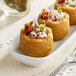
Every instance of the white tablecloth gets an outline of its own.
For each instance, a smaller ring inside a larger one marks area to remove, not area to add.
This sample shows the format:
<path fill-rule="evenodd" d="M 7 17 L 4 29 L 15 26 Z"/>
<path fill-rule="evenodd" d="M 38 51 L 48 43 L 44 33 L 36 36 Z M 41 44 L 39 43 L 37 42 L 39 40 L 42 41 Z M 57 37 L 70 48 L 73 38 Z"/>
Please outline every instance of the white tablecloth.
<path fill-rule="evenodd" d="M 0 76 L 46 76 L 50 74 L 61 62 L 63 62 L 65 54 L 66 55 L 68 55 L 68 53 L 70 49 L 70 48 L 73 44 L 74 41 L 72 42 L 67 46 L 69 50 L 65 51 L 67 50 L 65 48 L 62 53 L 61 52 L 58 56 L 54 56 L 56 57 L 50 62 L 49 61 L 47 65 L 44 65 L 40 67 L 30 67 L 25 65 L 25 66 L 21 63 L 15 59 L 9 54 L 8 50 L 9 42 L 11 42 L 11 41 L 14 37 L 18 35 L 21 28 L 22 26 L 23 28 L 24 23 L 27 22 L 28 22 L 36 18 L 41 11 L 41 9 L 45 8 L 46 7 L 50 6 L 50 4 L 51 4 L 53 0 L 34 0 L 34 2 L 32 2 L 32 7 L 30 12 L 26 17 L 22 18 L 13 18 L 12 16 L 12 18 L 4 16 L 5 15 L 1 16 L 0 21 L 1 22 L 0 25 L 1 29 L 0 27 Z M 15 22 L 17 23 L 14 23 Z"/>

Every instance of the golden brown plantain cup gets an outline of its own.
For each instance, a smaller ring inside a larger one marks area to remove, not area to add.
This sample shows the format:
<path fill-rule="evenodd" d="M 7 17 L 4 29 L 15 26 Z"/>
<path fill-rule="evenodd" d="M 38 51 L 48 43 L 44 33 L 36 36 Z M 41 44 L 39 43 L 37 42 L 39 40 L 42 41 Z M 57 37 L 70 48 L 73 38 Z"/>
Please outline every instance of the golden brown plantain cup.
<path fill-rule="evenodd" d="M 60 40 L 66 37 L 69 31 L 69 15 L 65 13 L 64 12 L 65 18 L 62 19 L 62 20 L 58 22 L 54 22 L 50 21 L 48 22 L 44 20 L 41 18 L 41 14 L 39 14 L 38 21 L 39 24 L 47 24 L 45 25 L 51 28 L 53 32 L 53 36 L 54 40 Z"/>
<path fill-rule="evenodd" d="M 29 56 L 34 57 L 44 57 L 50 54 L 52 50 L 53 46 L 53 39 L 52 30 L 50 28 L 46 27 L 48 34 L 46 39 L 32 39 L 29 37 L 25 35 L 24 30 L 25 29 L 21 29 L 20 36 L 20 48 L 23 53 Z"/>
<path fill-rule="evenodd" d="M 59 6 L 62 10 L 62 11 L 68 13 L 70 17 L 70 23 L 71 25 L 75 25 L 76 23 L 76 7 L 67 7 L 61 6 L 58 2 L 58 0 L 56 0 L 55 5 L 54 3 L 54 7 L 56 10 Z"/>

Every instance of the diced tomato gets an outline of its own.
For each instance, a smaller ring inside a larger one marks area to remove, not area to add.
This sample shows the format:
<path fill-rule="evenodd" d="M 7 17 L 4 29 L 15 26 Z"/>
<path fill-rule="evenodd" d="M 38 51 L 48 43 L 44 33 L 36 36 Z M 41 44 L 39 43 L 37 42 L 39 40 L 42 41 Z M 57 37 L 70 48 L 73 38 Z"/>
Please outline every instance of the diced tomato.
<path fill-rule="evenodd" d="M 39 36 L 39 33 L 37 33 L 37 36 Z"/>
<path fill-rule="evenodd" d="M 58 3 L 64 3 L 66 1 L 64 0 L 58 0 Z"/>
<path fill-rule="evenodd" d="M 25 23 L 25 29 L 28 29 L 28 27 Z"/>
<path fill-rule="evenodd" d="M 50 19 L 51 18 L 53 14 L 51 12 L 49 15 Z"/>
<path fill-rule="evenodd" d="M 47 15 L 43 15 L 41 16 L 43 19 L 47 19 Z"/>
<path fill-rule="evenodd" d="M 27 30 L 29 33 L 31 30 L 31 28 L 29 26 Z"/>
<path fill-rule="evenodd" d="M 44 12 L 41 14 L 45 14 L 48 15 L 48 12 Z"/>
<path fill-rule="evenodd" d="M 69 5 L 72 7 L 76 7 L 76 4 L 71 4 L 73 5 Z"/>
<path fill-rule="evenodd" d="M 26 29 L 29 33 L 31 30 L 31 28 L 25 24 L 25 31 Z"/>
<path fill-rule="evenodd" d="M 58 19 L 55 19 L 55 21 L 58 21 Z"/>
<path fill-rule="evenodd" d="M 25 25 L 25 34 L 28 35 L 28 34 L 31 30 L 31 28 L 29 26 Z"/>
<path fill-rule="evenodd" d="M 24 26 L 27 26 L 27 24 L 24 24 Z"/>

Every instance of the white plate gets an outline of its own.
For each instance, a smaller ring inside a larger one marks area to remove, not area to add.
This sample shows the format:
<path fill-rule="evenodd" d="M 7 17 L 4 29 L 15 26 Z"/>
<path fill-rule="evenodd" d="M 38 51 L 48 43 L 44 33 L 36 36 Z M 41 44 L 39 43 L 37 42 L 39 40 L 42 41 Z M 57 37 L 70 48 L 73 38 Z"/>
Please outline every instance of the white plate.
<path fill-rule="evenodd" d="M 55 55 L 57 55 L 59 52 L 61 52 L 63 48 L 67 48 L 68 44 L 73 41 L 72 40 L 76 40 L 76 33 L 75 30 L 76 30 L 76 26 L 71 26 L 70 30 L 71 29 L 68 36 L 65 39 L 59 41 L 54 42 L 54 47 L 52 53 L 49 55 L 45 57 L 42 57 L 42 58 L 35 58 L 35 57 L 30 57 L 30 56 L 25 55 L 21 51 L 19 47 L 19 41 L 20 41 L 19 36 L 18 36 L 13 40 L 13 42 L 10 44 L 9 49 L 10 52 L 14 58 L 15 57 L 18 61 L 22 62 L 23 64 L 26 64 L 30 66 L 39 66 L 43 64 L 47 63 L 53 59 Z M 74 32 L 75 32 L 75 33 Z M 74 33 L 74 34 L 73 33 Z M 72 35 L 73 34 L 73 35 Z M 67 46 L 66 45 L 67 45 Z"/>
<path fill-rule="evenodd" d="M 17 58 L 16 59 L 24 64 L 26 64 L 30 66 L 40 66 L 47 63 L 52 60 L 53 60 L 54 56 L 58 54 L 62 51 L 64 51 L 61 49 L 66 48 L 67 48 L 66 44 L 67 46 L 71 40 L 72 42 L 72 38 L 74 40 L 75 38 L 76 40 L 76 34 L 75 30 L 76 32 L 76 26 L 71 26 L 70 31 L 68 35 L 65 39 L 59 41 L 55 41 L 54 44 L 53 49 L 51 54 L 45 57 L 39 58 L 31 57 L 23 54 L 20 49 L 19 46 L 19 36 L 16 37 L 10 45 L 9 48 L 9 50 L 13 57 Z M 53 9 L 53 5 L 52 7 L 49 7 L 49 9 Z M 75 32 L 75 34 L 73 36 L 71 35 Z M 37 19 L 33 20 L 36 22 Z M 55 1 L 56 0 L 54 0 L 54 1 Z M 74 39 L 73 38 L 74 36 Z"/>

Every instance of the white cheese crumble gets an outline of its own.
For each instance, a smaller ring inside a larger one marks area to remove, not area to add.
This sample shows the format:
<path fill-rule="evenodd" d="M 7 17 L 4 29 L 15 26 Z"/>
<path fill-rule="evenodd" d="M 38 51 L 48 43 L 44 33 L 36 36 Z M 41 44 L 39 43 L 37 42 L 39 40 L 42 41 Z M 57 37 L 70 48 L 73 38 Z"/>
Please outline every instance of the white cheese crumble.
<path fill-rule="evenodd" d="M 47 34 L 44 32 L 39 32 L 39 36 L 43 38 L 43 37 L 47 37 Z"/>
<path fill-rule="evenodd" d="M 37 36 L 37 34 L 33 31 L 32 30 L 31 35 Z"/>

